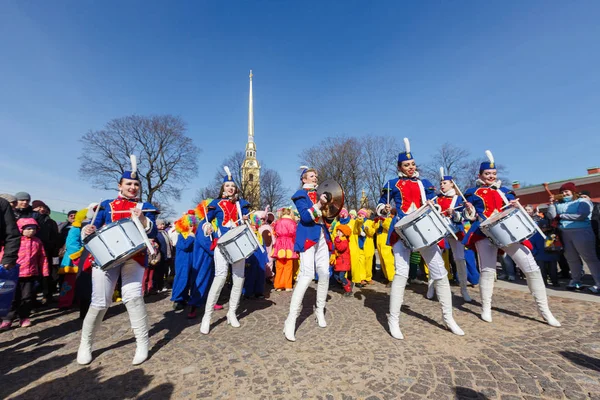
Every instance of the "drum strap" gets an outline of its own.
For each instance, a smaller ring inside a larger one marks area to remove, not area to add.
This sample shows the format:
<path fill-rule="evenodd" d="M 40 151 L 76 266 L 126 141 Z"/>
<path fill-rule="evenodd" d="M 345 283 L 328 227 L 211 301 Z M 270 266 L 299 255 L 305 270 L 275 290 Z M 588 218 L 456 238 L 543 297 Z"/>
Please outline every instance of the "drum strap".
<path fill-rule="evenodd" d="M 495 189 L 498 193 L 504 202 L 505 204 L 509 204 L 509 202 L 507 198 L 504 193 L 505 192 L 503 192 L 499 189 Z"/>
<path fill-rule="evenodd" d="M 458 196 L 456 195 L 454 195 L 449 208 L 454 209 L 456 205 L 458 198 Z"/>
<path fill-rule="evenodd" d="M 421 180 L 419 179 L 417 182 L 420 190 L 421 196 L 421 205 L 423 205 L 427 203 L 427 198 L 425 192 L 424 186 Z"/>

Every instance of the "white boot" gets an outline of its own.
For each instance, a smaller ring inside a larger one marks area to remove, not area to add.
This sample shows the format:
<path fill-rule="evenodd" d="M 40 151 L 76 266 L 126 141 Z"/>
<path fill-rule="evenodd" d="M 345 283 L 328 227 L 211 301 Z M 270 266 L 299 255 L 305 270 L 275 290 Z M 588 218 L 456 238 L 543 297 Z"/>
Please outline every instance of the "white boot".
<path fill-rule="evenodd" d="M 456 260 L 456 264 L 460 287 L 462 296 L 465 302 L 470 303 L 472 300 L 467 290 L 467 273 L 466 260 Z"/>
<path fill-rule="evenodd" d="M 404 337 L 400 329 L 399 324 L 400 312 L 403 301 L 404 294 L 407 278 L 396 274 L 392 282 L 390 297 L 390 314 L 388 318 L 388 324 L 391 336 L 396 339 L 402 340 Z"/>
<path fill-rule="evenodd" d="M 447 275 L 443 278 L 434 281 L 435 290 L 437 294 L 438 300 L 441 305 L 442 309 L 442 313 L 443 321 L 446 327 L 456 335 L 463 336 L 464 332 L 458 325 L 453 318 L 452 305 L 452 295 Z"/>
<path fill-rule="evenodd" d="M 492 322 L 491 305 L 494 285 L 495 275 L 495 271 L 483 270 L 480 275 L 480 279 L 479 284 L 482 307 L 482 311 L 481 316 L 482 320 L 488 322 Z"/>
<path fill-rule="evenodd" d="M 143 297 L 137 297 L 130 300 L 125 304 L 130 320 L 131 325 L 136 341 L 136 350 L 134 358 L 132 362 L 133 365 L 138 365 L 142 363 L 147 359 L 148 355 L 149 339 L 148 334 L 149 326 L 145 303 Z"/>
<path fill-rule="evenodd" d="M 327 325 L 324 313 L 329 284 L 329 272 L 330 271 L 327 270 L 319 272 L 319 279 L 317 288 L 315 316 L 318 324 L 320 328 L 325 328 Z"/>
<path fill-rule="evenodd" d="M 221 292 L 226 280 L 226 276 L 215 276 L 209 291 L 204 313 L 201 324 L 200 331 L 203 334 L 209 334 L 211 321 L 211 317 L 214 310 L 214 307 L 217 302 Z"/>
<path fill-rule="evenodd" d="M 312 280 L 312 277 L 303 276 L 299 276 L 295 288 L 294 288 L 290 304 L 290 310 L 284 326 L 284 333 L 287 340 L 292 342 L 296 340 L 295 338 L 296 320 L 301 311 L 302 305 L 302 301 L 306 291 Z"/>
<path fill-rule="evenodd" d="M 240 324 L 236 316 L 236 312 L 240 301 L 241 296 L 245 278 L 234 275 L 232 275 L 233 284 L 230 295 L 227 317 L 227 323 L 235 328 L 239 328 Z"/>
<path fill-rule="evenodd" d="M 434 298 L 435 292 L 434 283 L 433 279 L 429 279 L 428 282 L 428 289 L 426 294 L 426 298 L 430 300 Z"/>
<path fill-rule="evenodd" d="M 92 307 L 89 307 L 88 311 L 82 325 L 81 340 L 77 355 L 77 360 L 78 364 L 85 365 L 89 364 L 92 360 L 92 346 L 95 333 L 108 309 L 100 309 Z"/>
<path fill-rule="evenodd" d="M 538 307 L 539 312 L 549 325 L 556 327 L 560 327 L 561 325 L 559 321 L 552 315 L 548 305 L 547 296 L 543 278 L 540 270 L 526 273 L 527 283 L 530 290 Z"/>

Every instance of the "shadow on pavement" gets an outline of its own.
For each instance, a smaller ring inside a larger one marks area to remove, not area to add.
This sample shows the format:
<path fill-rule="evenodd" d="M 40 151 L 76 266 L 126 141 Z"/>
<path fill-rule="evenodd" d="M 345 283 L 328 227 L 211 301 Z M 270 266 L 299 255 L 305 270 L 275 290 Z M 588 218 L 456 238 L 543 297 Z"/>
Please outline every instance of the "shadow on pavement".
<path fill-rule="evenodd" d="M 584 354 L 568 351 L 561 351 L 560 354 L 571 362 L 577 365 L 596 371 L 600 372 L 600 359 L 588 356 Z"/>
<path fill-rule="evenodd" d="M 166 399 L 171 397 L 175 387 L 171 383 L 162 384 L 142 394 L 143 390 L 149 386 L 154 376 L 146 374 L 142 369 L 135 369 L 121 375 L 102 381 L 100 377 L 101 368 L 83 368 L 73 373 L 41 384 L 13 398 L 16 399 L 46 398 L 67 399 L 74 399 L 78 398 L 93 399 L 126 398 L 153 399 L 157 398 Z"/>
<path fill-rule="evenodd" d="M 480 392 L 478 392 L 472 389 L 459 386 L 455 386 L 454 389 L 456 396 L 455 398 L 460 400 L 465 399 L 470 399 L 487 400 L 490 398 L 484 394 Z"/>

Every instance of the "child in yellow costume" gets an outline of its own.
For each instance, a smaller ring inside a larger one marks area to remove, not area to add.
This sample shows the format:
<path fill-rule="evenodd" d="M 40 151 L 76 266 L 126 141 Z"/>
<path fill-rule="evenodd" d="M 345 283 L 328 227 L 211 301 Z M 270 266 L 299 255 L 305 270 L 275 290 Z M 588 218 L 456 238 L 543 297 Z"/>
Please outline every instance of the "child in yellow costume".
<path fill-rule="evenodd" d="M 372 279 L 373 259 L 375 252 L 374 236 L 376 231 L 374 220 L 369 219 L 371 212 L 365 208 L 358 211 L 358 218 L 363 220 L 362 232 L 364 233 L 362 250 L 363 254 L 361 259 L 363 266 L 365 280 L 367 284 L 372 284 Z"/>
<path fill-rule="evenodd" d="M 350 214 L 351 219 L 348 224 L 352 233 L 349 240 L 351 259 L 351 268 L 352 282 L 354 282 L 356 287 L 362 287 L 366 282 L 366 274 L 364 270 L 364 263 L 362 260 L 364 254 L 362 250 L 359 246 L 359 240 L 362 229 L 363 219 L 357 218 L 357 214 L 355 210 L 351 210 L 349 214 Z"/>
<path fill-rule="evenodd" d="M 378 251 L 381 268 L 385 278 L 389 283 L 393 281 L 395 273 L 394 256 L 393 257 L 392 247 L 387 244 L 387 240 L 389 231 L 393 216 L 390 216 L 384 219 L 380 217 L 376 225 L 378 229 L 377 240 L 377 251 Z"/>

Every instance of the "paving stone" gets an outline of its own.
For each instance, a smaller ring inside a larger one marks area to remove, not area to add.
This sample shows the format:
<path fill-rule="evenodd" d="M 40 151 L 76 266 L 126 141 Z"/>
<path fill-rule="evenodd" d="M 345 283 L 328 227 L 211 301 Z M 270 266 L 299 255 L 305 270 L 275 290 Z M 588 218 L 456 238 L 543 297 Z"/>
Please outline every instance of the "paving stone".
<path fill-rule="evenodd" d="M 596 330 L 600 323 L 600 310 L 586 303 L 551 297 L 552 312 L 564 325 L 558 330 L 540 322 L 536 308 L 528 294 L 499 288 L 494 292 L 494 323 L 483 323 L 478 316 L 479 308 L 471 303 L 455 309 L 455 318 L 466 333 L 465 337 L 457 337 L 441 327 L 439 303 L 424 299 L 425 285 L 412 284 L 407 287 L 401 322 L 405 339 L 401 341 L 390 338 L 385 321 L 390 291 L 378 283 L 355 292 L 355 297 L 344 298 L 339 291 L 330 290 L 326 316 L 329 325 L 324 330 L 317 326 L 312 315 L 316 285 L 312 284 L 307 293 L 299 319 L 295 343 L 287 342 L 281 333 L 291 297 L 289 292 L 272 292 L 263 300 L 242 300 L 239 309 L 240 329 L 231 328 L 225 321 L 226 311 L 215 311 L 210 335 L 199 334 L 199 319 L 187 320 L 185 312 L 174 312 L 166 294 L 146 298 L 150 324 L 150 359 L 135 368 L 130 363 L 135 351 L 135 343 L 124 306 L 113 306 L 97 332 L 92 363 L 84 367 L 75 363 L 81 324 L 77 311 L 64 312 L 54 309 L 38 310 L 32 315 L 33 327 L 0 333 L 1 377 L 0 398 L 25 400 L 33 398 L 141 399 L 233 399 L 367 399 L 371 400 L 472 398 L 477 399 L 600 399 L 599 365 L 600 353 Z"/>

